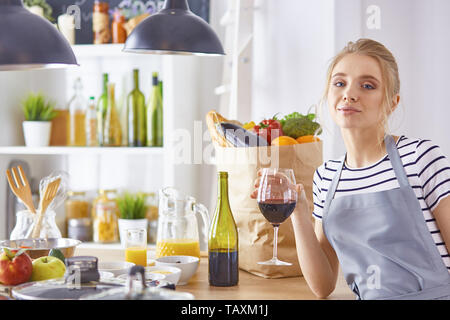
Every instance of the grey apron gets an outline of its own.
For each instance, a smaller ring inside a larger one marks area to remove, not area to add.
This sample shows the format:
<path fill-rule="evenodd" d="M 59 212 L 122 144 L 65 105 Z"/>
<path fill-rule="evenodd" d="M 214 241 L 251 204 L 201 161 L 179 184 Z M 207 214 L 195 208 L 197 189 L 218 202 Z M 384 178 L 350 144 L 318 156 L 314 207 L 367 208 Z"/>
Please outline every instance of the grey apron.
<path fill-rule="evenodd" d="M 344 196 L 333 199 L 341 174 L 345 158 L 340 164 L 327 193 L 323 214 L 323 230 L 328 240 L 336 252 L 347 283 L 355 294 L 357 299 L 450 299 L 450 275 L 426 225 L 420 205 L 413 190 L 410 186 L 393 137 L 389 135 L 385 137 L 386 149 L 400 187 L 392 190 Z"/>

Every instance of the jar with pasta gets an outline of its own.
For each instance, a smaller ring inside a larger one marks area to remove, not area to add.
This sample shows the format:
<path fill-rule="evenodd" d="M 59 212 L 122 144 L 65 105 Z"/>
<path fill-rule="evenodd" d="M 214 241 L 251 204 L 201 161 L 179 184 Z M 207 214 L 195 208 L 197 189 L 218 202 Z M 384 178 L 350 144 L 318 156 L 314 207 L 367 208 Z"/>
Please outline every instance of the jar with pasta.
<path fill-rule="evenodd" d="M 93 233 L 94 242 L 106 243 L 115 242 L 119 241 L 117 213 L 118 215 L 118 208 L 115 200 L 108 198 L 106 193 L 104 190 L 100 190 L 98 198 L 94 200 L 92 213 L 93 217 L 93 223 L 94 235 Z"/>

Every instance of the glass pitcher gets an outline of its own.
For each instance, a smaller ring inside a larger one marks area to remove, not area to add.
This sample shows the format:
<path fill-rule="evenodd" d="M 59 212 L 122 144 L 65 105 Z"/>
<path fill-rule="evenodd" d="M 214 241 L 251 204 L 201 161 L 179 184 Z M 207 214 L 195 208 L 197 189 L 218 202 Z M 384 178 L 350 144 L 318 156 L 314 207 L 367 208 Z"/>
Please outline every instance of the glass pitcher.
<path fill-rule="evenodd" d="M 210 222 L 208 212 L 205 206 L 196 202 L 196 199 L 190 196 L 185 196 L 175 189 L 170 187 L 159 190 L 159 213 L 157 237 L 156 252 L 156 258 L 163 256 L 184 255 L 200 257 L 200 251 L 199 226 L 197 220 L 197 215 L 200 214 L 203 227 L 202 226 L 203 239 L 207 239 L 207 234 Z"/>

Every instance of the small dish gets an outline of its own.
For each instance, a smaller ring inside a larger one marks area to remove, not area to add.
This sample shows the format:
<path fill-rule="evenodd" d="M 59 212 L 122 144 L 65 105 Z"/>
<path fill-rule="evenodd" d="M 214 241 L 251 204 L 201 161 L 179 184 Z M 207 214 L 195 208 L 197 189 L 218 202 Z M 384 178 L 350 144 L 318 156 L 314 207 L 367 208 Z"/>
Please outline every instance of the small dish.
<path fill-rule="evenodd" d="M 99 262 L 98 265 L 98 270 L 100 271 L 111 272 L 116 277 L 122 274 L 126 274 L 131 267 L 135 265 L 134 263 L 123 261 L 115 261 L 113 262 Z"/>
<path fill-rule="evenodd" d="M 149 267 L 146 267 L 145 270 L 146 274 L 157 275 L 161 274 L 165 276 L 165 280 L 174 284 L 177 285 L 179 281 L 182 272 L 180 268 L 169 266 L 153 266 Z"/>
<path fill-rule="evenodd" d="M 168 266 L 175 267 L 181 269 L 181 275 L 179 280 L 178 285 L 183 285 L 187 284 L 191 277 L 194 275 L 198 268 L 199 262 L 199 258 L 192 256 L 165 256 L 163 257 L 157 258 L 155 263 L 157 267 L 170 267 Z"/>

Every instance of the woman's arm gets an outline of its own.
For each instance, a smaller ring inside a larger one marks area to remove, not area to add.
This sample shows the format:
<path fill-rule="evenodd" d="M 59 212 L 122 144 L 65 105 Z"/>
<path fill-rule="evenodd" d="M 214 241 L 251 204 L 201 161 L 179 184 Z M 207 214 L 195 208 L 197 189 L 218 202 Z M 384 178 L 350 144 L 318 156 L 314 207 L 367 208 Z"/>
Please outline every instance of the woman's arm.
<path fill-rule="evenodd" d="M 298 204 L 291 217 L 295 237 L 297 253 L 300 266 L 304 277 L 310 288 L 317 297 L 321 298 L 325 298 L 331 294 L 334 290 L 336 285 L 339 267 L 338 259 L 334 250 L 324 235 L 321 221 L 316 221 L 314 229 L 311 219 L 311 212 L 309 208 L 306 196 L 302 185 L 297 185 L 297 189 L 299 196 Z"/>
<path fill-rule="evenodd" d="M 336 285 L 339 267 L 338 260 L 334 250 L 329 243 L 323 232 L 322 223 L 318 222 L 314 228 L 311 219 L 312 214 L 309 208 L 308 201 L 302 184 L 295 185 L 298 195 L 298 199 L 296 207 L 291 216 L 291 220 L 293 227 L 295 237 L 297 254 L 300 266 L 304 277 L 310 288 L 317 297 L 321 298 L 325 298 L 333 292 Z M 254 185 L 254 190 L 251 195 L 251 198 L 256 199 L 258 194 L 259 178 L 257 178 Z"/>
<path fill-rule="evenodd" d="M 432 212 L 432 213 L 436 220 L 436 223 L 440 231 L 442 237 L 444 241 L 448 252 L 450 253 L 450 196 L 448 196 L 441 200 L 436 208 Z"/>

